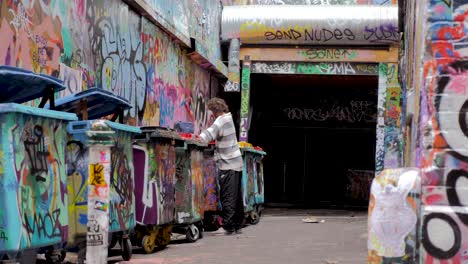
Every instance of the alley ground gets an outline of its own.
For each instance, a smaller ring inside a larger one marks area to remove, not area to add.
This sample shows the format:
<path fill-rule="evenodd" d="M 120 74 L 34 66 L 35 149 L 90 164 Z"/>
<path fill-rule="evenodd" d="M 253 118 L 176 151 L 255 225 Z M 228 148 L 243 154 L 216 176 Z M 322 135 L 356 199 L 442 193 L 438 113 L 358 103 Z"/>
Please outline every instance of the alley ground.
<path fill-rule="evenodd" d="M 235 264 L 243 263 L 262 264 L 307 264 L 336 263 L 361 264 L 366 262 L 367 216 L 365 212 L 361 212 L 321 210 L 300 210 L 270 209 L 265 212 L 259 225 L 246 227 L 242 235 L 224 236 L 221 232 L 205 233 L 205 238 L 194 243 L 187 243 L 183 240 L 176 240 L 167 248 L 150 255 L 146 255 L 139 249 L 134 248 L 134 258 L 128 262 L 123 262 L 119 257 L 112 257 L 113 263 L 160 264 Z M 325 219 L 325 223 L 303 223 L 302 219 L 311 214 L 319 220 Z"/>

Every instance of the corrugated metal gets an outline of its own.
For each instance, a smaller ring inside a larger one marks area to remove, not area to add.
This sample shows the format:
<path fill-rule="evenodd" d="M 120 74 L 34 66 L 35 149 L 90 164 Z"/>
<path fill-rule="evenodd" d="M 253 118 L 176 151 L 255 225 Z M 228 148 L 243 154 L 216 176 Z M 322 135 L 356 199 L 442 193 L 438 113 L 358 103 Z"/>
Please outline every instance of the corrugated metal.
<path fill-rule="evenodd" d="M 242 44 L 281 44 L 304 45 L 374 45 L 391 44 L 399 41 L 400 37 L 398 25 L 398 7 L 394 6 L 321 6 L 299 5 L 251 5 L 247 6 L 226 6 L 223 11 L 222 18 L 222 39 L 227 40 L 240 37 Z"/>

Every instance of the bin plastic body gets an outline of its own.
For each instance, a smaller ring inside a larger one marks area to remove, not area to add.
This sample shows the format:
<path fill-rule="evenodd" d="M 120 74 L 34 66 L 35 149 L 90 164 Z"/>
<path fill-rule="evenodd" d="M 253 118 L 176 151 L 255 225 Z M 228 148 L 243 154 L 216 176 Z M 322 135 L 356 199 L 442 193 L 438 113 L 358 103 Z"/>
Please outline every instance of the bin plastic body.
<path fill-rule="evenodd" d="M 258 210 L 260 206 L 264 204 L 264 193 L 263 164 L 262 159 L 267 154 L 263 151 L 252 148 L 241 148 L 243 159 L 244 164 L 242 174 L 242 190 L 244 205 L 244 212 L 249 213 Z"/>
<path fill-rule="evenodd" d="M 0 129 L 2 133 L 0 140 L 0 260 L 6 253 L 11 257 L 24 250 L 44 247 L 52 245 L 60 245 L 67 241 L 68 231 L 67 180 L 65 157 L 65 152 L 67 137 L 67 122 L 77 119 L 76 115 L 72 114 L 26 106 L 12 103 L 0 104 Z"/>
<path fill-rule="evenodd" d="M 106 120 L 107 125 L 115 131 L 115 140 L 114 145 L 111 149 L 111 164 L 109 196 L 110 197 L 109 210 L 109 233 L 124 231 L 122 232 L 127 232 L 134 228 L 135 222 L 134 183 L 134 172 L 132 142 L 134 135 L 140 133 L 140 129 L 135 127 L 112 122 Z M 69 137 L 67 149 L 68 179 L 68 189 L 70 196 L 69 203 L 70 231 L 69 242 L 73 245 L 77 245 L 81 239 L 85 239 L 87 228 L 87 205 L 88 207 L 87 194 L 89 169 L 88 164 L 89 150 L 86 145 L 88 138 L 85 133 L 91 127 L 92 120 L 71 122 L 68 127 Z"/>
<path fill-rule="evenodd" d="M 175 195 L 175 222 L 178 224 L 192 224 L 202 221 L 204 213 L 204 181 L 202 165 L 203 161 L 203 147 L 187 140 L 185 146 L 176 148 L 176 172 Z"/>
<path fill-rule="evenodd" d="M 153 132 L 143 132 L 144 134 L 148 133 L 146 142 L 138 140 L 134 148 L 135 182 L 135 190 L 136 220 L 138 224 L 145 225 L 162 225 L 174 223 L 175 199 L 176 156 L 173 139 L 161 136 L 157 137 Z"/>

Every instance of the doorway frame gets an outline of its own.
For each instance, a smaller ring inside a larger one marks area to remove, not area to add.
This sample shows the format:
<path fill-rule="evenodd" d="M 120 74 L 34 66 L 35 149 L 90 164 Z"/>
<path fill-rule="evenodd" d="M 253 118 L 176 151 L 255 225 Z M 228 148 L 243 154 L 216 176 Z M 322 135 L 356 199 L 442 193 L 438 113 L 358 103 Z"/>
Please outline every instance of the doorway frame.
<path fill-rule="evenodd" d="M 276 73 L 296 74 L 343 75 L 342 71 L 320 71 L 320 65 L 333 65 L 345 63 L 352 66 L 362 65 L 361 70 L 370 65 L 378 65 L 377 72 L 355 74 L 351 75 L 378 75 L 378 89 L 376 139 L 375 176 L 386 168 L 396 168 L 402 166 L 404 157 L 403 152 L 405 138 L 402 125 L 404 117 L 403 108 L 404 92 L 399 84 L 398 71 L 399 46 L 393 46 L 374 48 L 344 47 L 296 47 L 241 47 L 239 55 L 241 61 L 241 92 L 239 141 L 248 143 L 248 132 L 250 127 L 251 105 L 250 99 L 251 79 L 251 73 L 278 74 Z M 257 67 L 262 63 L 266 67 Z"/>

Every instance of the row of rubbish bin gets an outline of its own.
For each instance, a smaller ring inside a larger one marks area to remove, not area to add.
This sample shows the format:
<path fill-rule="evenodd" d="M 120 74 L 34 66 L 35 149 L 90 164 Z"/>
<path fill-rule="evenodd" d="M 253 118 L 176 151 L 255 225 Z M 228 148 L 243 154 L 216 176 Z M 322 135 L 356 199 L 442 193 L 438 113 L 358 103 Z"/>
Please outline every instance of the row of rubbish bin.
<path fill-rule="evenodd" d="M 135 127 L 122 124 L 124 111 L 132 107 L 126 100 L 102 89 L 94 88 L 56 100 L 56 93 L 65 89 L 61 81 L 52 77 L 8 66 L 0 66 L 0 124 L 2 132 L 0 139 L 0 260 L 18 260 L 22 263 L 35 263 L 36 254 L 43 253 L 50 264 L 63 262 L 67 251 L 77 251 L 79 264 L 85 262 L 87 245 L 100 243 L 110 249 L 119 243 L 123 260 L 131 259 L 133 245 L 142 247 L 149 254 L 157 247 L 166 247 L 170 242 L 172 233 L 185 234 L 188 241 L 193 242 L 203 237 L 203 230 L 214 230 L 221 227 L 219 193 L 216 163 L 213 157 L 213 144 L 203 144 L 192 136 L 190 127 L 176 131 L 158 127 Z M 244 143 L 241 147 L 244 157 L 243 184 L 244 203 L 246 219 L 254 224 L 258 222 L 263 205 L 263 170 L 262 159 L 267 153 Z M 99 219 L 88 219 L 90 209 L 108 212 L 109 223 L 98 223 L 102 230 L 90 230 L 91 222 Z M 96 142 L 110 148 L 108 156 L 104 151 L 96 154 L 91 148 Z M 108 167 L 99 168 L 90 162 L 97 154 L 101 160 L 107 160 Z M 92 195 L 101 192 L 108 202 L 95 201 Z M 38 107 L 22 104 L 27 102 Z"/>

